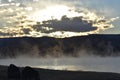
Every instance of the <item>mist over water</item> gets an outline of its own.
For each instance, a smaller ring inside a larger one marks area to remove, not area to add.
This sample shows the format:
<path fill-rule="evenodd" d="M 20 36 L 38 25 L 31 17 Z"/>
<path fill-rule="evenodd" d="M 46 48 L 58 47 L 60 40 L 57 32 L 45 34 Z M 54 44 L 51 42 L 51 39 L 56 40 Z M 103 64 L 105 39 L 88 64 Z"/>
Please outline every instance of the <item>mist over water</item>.
<path fill-rule="evenodd" d="M 63 38 L 61 39 L 48 37 L 32 38 L 28 37 L 18 38 L 4 38 L 0 39 L 0 65 L 8 65 L 12 63 L 18 66 L 24 67 L 25 66 L 31 66 L 41 68 L 53 69 L 68 70 L 76 70 L 91 71 L 110 72 L 116 72 L 120 73 L 119 67 L 120 67 L 119 61 L 120 59 L 120 44 L 119 46 L 120 35 L 90 35 L 88 36 L 84 36 L 67 38 Z"/>
<path fill-rule="evenodd" d="M 119 70 L 120 66 L 119 61 L 120 61 L 120 57 L 96 57 L 98 56 L 94 57 L 87 57 L 83 56 L 85 57 L 75 58 L 64 58 L 66 57 L 62 58 L 31 58 L 33 59 L 29 58 L 21 57 L 14 59 L 1 59 L 0 61 L 0 65 L 8 65 L 12 63 L 17 65 L 18 66 L 22 66 L 20 67 L 26 66 L 26 65 L 35 67 L 40 68 L 60 70 L 69 70 L 78 71 L 78 70 L 82 71 L 80 70 L 85 71 L 93 71 L 108 72 L 115 72 L 120 73 L 120 68 Z"/>

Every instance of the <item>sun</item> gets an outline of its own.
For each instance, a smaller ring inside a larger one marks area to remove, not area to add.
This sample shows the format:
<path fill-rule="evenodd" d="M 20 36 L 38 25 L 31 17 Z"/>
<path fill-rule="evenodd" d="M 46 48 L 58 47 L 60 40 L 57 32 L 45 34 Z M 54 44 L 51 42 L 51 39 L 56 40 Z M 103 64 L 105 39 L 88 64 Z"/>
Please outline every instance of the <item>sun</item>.
<path fill-rule="evenodd" d="M 81 15 L 76 12 L 73 12 L 70 7 L 63 5 L 54 5 L 56 6 L 51 6 L 44 8 L 46 9 L 39 10 L 30 15 L 29 18 L 30 19 L 37 22 L 45 21 L 53 19 L 55 19 L 59 20 L 63 17 L 61 16 L 67 15 L 67 17 L 72 17 L 79 16 Z"/>

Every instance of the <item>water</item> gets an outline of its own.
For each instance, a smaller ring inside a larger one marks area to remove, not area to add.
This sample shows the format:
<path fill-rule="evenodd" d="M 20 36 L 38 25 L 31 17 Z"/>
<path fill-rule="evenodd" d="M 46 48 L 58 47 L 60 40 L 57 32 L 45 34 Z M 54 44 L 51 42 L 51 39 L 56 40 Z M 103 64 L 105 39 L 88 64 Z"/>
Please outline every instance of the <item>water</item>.
<path fill-rule="evenodd" d="M 104 58 L 98 57 L 88 57 L 72 58 L 39 58 L 41 59 L 37 58 L 27 58 L 23 57 L 25 58 L 19 57 L 21 58 L 13 59 L 1 59 L 0 61 L 0 65 L 8 65 L 12 63 L 17 65 L 18 66 L 31 66 L 39 68 L 55 69 L 60 70 L 72 70 L 76 71 L 80 70 L 85 71 L 93 71 L 108 72 L 115 72 L 120 73 L 120 65 L 119 60 L 120 62 L 120 57 L 108 57 Z"/>

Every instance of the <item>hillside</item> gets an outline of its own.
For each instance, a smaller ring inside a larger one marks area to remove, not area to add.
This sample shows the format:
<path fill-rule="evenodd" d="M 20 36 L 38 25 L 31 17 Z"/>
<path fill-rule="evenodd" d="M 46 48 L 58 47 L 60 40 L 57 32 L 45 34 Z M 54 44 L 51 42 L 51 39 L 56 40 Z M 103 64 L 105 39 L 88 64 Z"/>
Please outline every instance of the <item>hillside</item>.
<path fill-rule="evenodd" d="M 88 36 L 81 36 L 66 38 L 61 38 L 43 37 L 36 38 L 32 37 L 25 37 L 7 38 L 0 38 L 0 56 L 1 58 L 12 57 L 16 57 L 20 55 L 33 56 L 42 57 L 40 56 L 45 57 L 49 56 L 56 57 L 67 56 L 78 57 L 82 55 L 90 55 L 107 56 L 119 56 L 120 54 L 120 35 L 90 35 Z"/>

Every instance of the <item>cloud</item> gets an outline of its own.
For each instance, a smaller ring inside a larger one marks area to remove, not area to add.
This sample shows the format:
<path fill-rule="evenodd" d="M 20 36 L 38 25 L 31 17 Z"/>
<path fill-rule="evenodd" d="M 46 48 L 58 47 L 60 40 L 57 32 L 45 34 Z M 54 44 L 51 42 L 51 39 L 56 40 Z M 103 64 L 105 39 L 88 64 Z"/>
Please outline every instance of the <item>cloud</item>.
<path fill-rule="evenodd" d="M 98 29 L 96 27 L 92 27 L 93 23 L 91 21 L 91 23 L 84 20 L 83 21 L 81 17 L 68 18 L 67 16 L 62 16 L 62 19 L 60 20 L 55 20 L 57 19 L 53 20 L 43 21 L 43 23 L 41 24 L 36 25 L 33 27 L 37 29 L 36 30 L 40 31 L 42 29 L 40 28 L 46 27 L 43 29 L 45 29 L 47 30 L 43 30 L 43 32 L 50 32 L 48 33 L 59 31 L 63 31 L 78 32 L 86 32 Z M 51 27 L 51 30 L 48 30 L 50 29 Z M 50 28 L 48 29 L 45 28 Z"/>
<path fill-rule="evenodd" d="M 78 36 L 92 34 L 98 33 L 99 31 L 108 29 L 113 27 L 114 26 L 110 23 L 117 19 L 118 18 L 114 18 L 108 19 L 103 16 L 99 16 L 93 12 L 90 11 L 86 9 L 82 8 L 79 9 L 74 7 L 70 7 L 65 5 L 60 5 L 48 6 L 44 8 L 40 7 L 40 9 L 36 8 L 36 6 L 32 6 L 19 3 L 10 3 L 8 4 L 1 4 L 0 7 L 0 14 L 1 22 L 0 20 L 1 25 L 0 32 L 0 37 L 18 37 L 27 36 L 36 37 L 47 36 L 61 38 L 74 36 Z M 21 6 L 21 5 L 25 5 L 26 6 Z"/>

